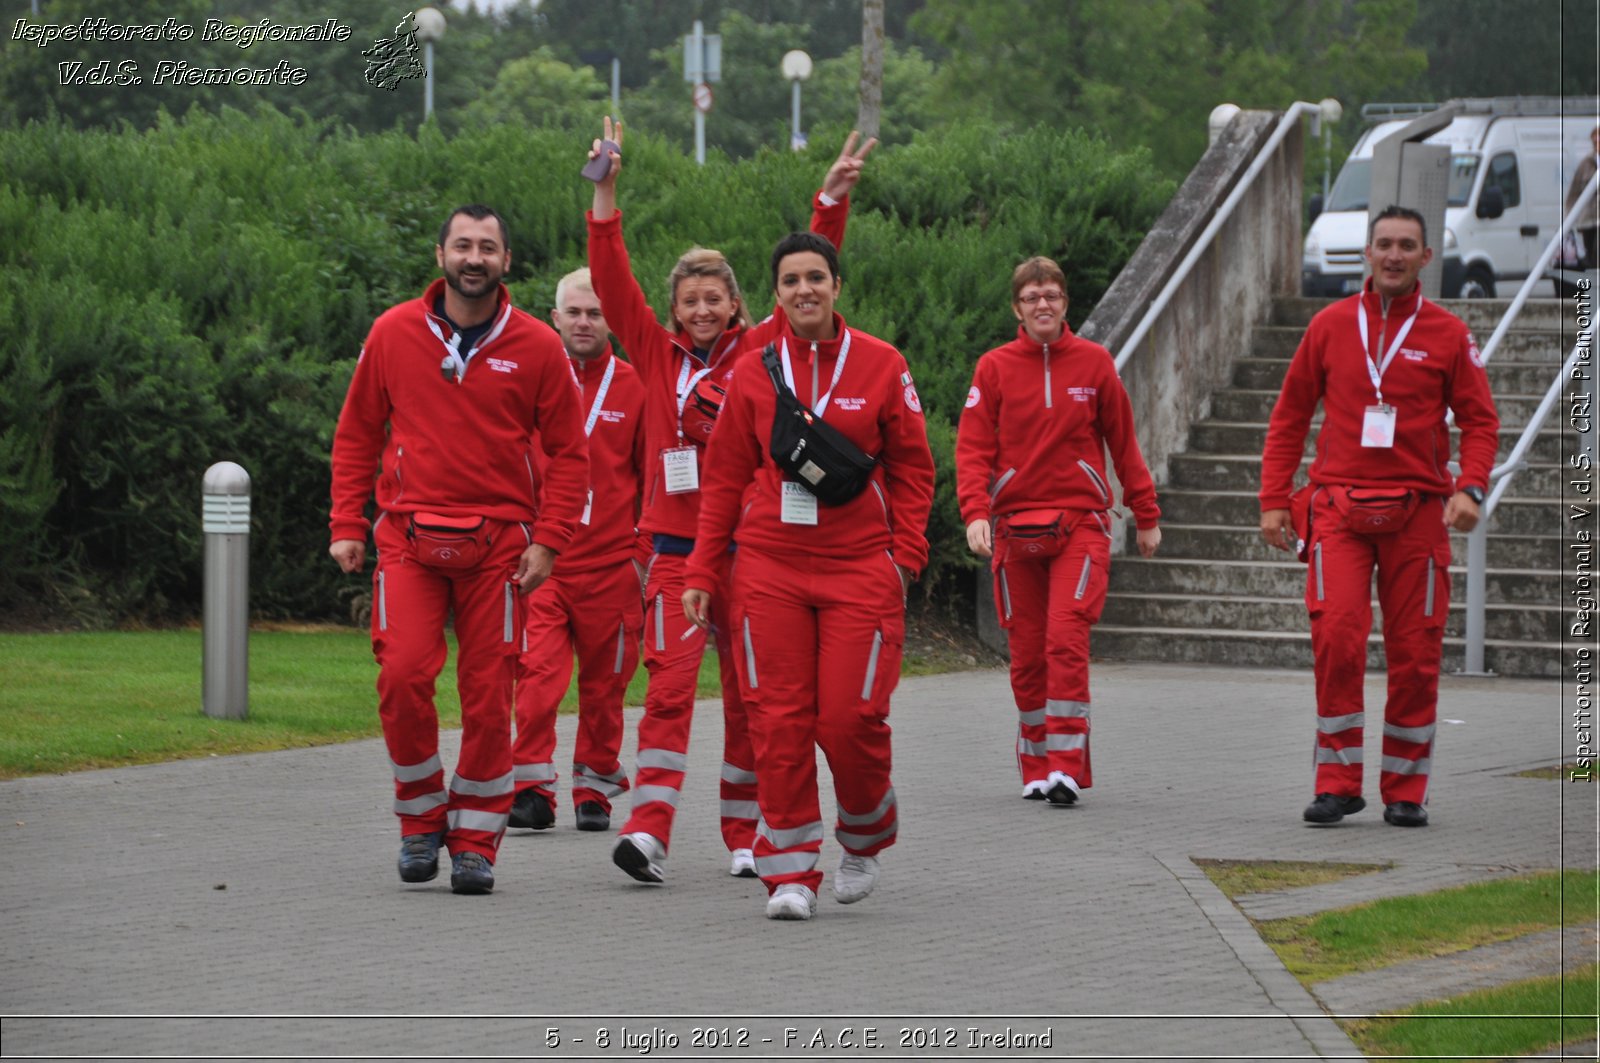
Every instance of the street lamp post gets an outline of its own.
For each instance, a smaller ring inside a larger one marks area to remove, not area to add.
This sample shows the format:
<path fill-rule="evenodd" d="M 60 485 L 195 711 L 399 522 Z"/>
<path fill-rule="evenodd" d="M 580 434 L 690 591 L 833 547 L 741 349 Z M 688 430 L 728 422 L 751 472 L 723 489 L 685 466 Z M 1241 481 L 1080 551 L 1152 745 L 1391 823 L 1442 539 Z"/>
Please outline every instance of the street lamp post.
<path fill-rule="evenodd" d="M 791 149 L 800 152 L 806 145 L 806 139 L 801 127 L 801 82 L 809 78 L 813 68 L 811 57 L 805 51 L 796 49 L 786 53 L 781 60 L 781 69 L 783 76 L 791 81 L 792 89 L 792 101 L 791 116 L 792 120 Z"/>
<path fill-rule="evenodd" d="M 443 36 L 447 23 L 444 15 L 434 7 L 424 7 L 417 10 L 413 17 L 417 38 L 423 42 L 425 78 L 424 122 L 431 116 L 433 109 L 434 64 L 433 59 L 433 42 Z"/>
<path fill-rule="evenodd" d="M 1319 105 L 1324 153 L 1324 171 L 1322 189 L 1324 210 L 1327 207 L 1330 189 L 1331 163 L 1331 138 L 1332 126 L 1342 118 L 1342 106 L 1337 99 L 1331 97 L 1320 100 Z"/>

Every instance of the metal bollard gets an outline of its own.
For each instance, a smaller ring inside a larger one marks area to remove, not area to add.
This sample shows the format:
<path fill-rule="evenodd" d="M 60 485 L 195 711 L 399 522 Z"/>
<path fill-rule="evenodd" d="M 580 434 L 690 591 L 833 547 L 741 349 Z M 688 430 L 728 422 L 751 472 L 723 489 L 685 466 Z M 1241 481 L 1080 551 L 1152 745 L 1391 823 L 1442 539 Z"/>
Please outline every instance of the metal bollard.
<path fill-rule="evenodd" d="M 250 479 L 248 472 L 237 463 L 224 461 L 208 467 L 203 478 L 203 530 L 205 534 L 203 628 L 203 711 L 208 717 L 223 719 L 245 719 L 248 709 L 248 590 Z"/>

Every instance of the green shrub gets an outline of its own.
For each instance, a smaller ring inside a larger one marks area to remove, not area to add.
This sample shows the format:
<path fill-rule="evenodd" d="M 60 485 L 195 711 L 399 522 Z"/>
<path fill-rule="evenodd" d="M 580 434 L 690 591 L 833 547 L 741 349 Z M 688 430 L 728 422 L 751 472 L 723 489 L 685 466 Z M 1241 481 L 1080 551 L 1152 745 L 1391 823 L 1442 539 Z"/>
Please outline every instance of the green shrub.
<path fill-rule="evenodd" d="M 40 602 L 85 624 L 188 618 L 200 607 L 200 475 L 213 461 L 236 460 L 253 474 L 252 607 L 262 616 L 345 617 L 351 584 L 326 557 L 328 455 L 334 422 L 367 327 L 386 306 L 416 296 L 437 273 L 431 248 L 450 207 L 481 200 L 507 216 L 514 259 L 509 284 L 518 303 L 543 317 L 559 275 L 584 263 L 589 185 L 578 177 L 588 137 L 503 124 L 447 139 L 437 128 L 370 135 L 265 109 L 161 117 L 147 131 L 76 131 L 54 120 L 0 132 L 0 306 L 10 325 L 0 351 L 0 608 Z M 954 428 L 977 356 L 1014 334 L 1007 279 L 1019 259 L 1040 252 L 1063 260 L 1079 323 L 1129 255 L 1171 191 L 1142 154 L 1120 155 L 1083 133 L 1040 130 L 1010 140 L 970 126 L 874 152 L 857 193 L 842 259 L 845 284 L 839 307 L 852 325 L 896 343 L 914 368 L 940 473 L 923 594 L 947 602 L 970 586 L 970 564 L 953 495 Z M 661 139 L 629 133 L 620 197 L 637 274 L 655 306 L 666 306 L 665 277 L 676 256 L 695 242 L 727 252 L 758 317 L 770 309 L 769 250 L 783 233 L 807 225 L 809 202 L 845 131 L 817 129 L 806 153 L 763 151 L 736 164 L 714 153 L 702 169 Z"/>

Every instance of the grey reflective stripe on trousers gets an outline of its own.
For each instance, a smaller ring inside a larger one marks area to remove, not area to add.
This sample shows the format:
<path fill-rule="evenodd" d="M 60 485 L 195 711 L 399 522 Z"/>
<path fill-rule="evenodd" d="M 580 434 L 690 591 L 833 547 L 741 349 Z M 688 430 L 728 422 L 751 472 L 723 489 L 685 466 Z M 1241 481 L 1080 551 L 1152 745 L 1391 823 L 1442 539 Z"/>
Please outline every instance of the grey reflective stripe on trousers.
<path fill-rule="evenodd" d="M 1003 617 L 1008 620 L 1012 618 L 1012 605 L 1004 566 L 1000 566 L 997 573 L 1000 586 L 1003 608 Z"/>
<path fill-rule="evenodd" d="M 884 840 L 897 834 L 898 825 L 896 817 L 888 826 L 873 834 L 869 835 L 848 832 L 839 827 L 835 831 L 835 838 L 844 847 L 851 850 L 860 850 L 868 848 Z"/>
<path fill-rule="evenodd" d="M 1435 599 L 1435 563 L 1433 557 L 1429 556 L 1427 560 L 1426 587 L 1423 615 L 1429 617 L 1433 616 Z"/>
<path fill-rule="evenodd" d="M 746 659 L 748 683 L 753 690 L 759 687 L 757 676 L 755 658 L 748 616 L 743 621 L 743 640 Z"/>
<path fill-rule="evenodd" d="M 758 802 L 746 800 L 729 800 L 725 799 L 720 801 L 720 817 L 726 819 L 754 820 L 759 818 L 760 812 Z"/>
<path fill-rule="evenodd" d="M 861 814 L 850 813 L 841 807 L 837 810 L 839 822 L 849 825 L 863 825 L 873 823 L 878 821 L 896 806 L 896 796 L 892 785 L 876 808 L 869 812 Z"/>
<path fill-rule="evenodd" d="M 381 568 L 377 575 L 377 608 L 379 624 L 379 630 L 386 631 L 388 626 L 387 622 L 385 572 Z"/>
<path fill-rule="evenodd" d="M 675 787 L 656 785 L 643 785 L 634 787 L 634 808 L 653 801 L 663 802 L 676 809 L 681 792 Z"/>
<path fill-rule="evenodd" d="M 625 774 L 620 770 L 610 774 L 601 774 L 586 765 L 574 763 L 572 785 L 574 789 L 585 788 L 596 792 L 609 799 L 618 795 L 624 791 Z"/>
<path fill-rule="evenodd" d="M 755 784 L 757 780 L 756 774 L 752 771 L 746 770 L 724 761 L 721 767 L 720 777 L 723 782 L 739 785 Z"/>
<path fill-rule="evenodd" d="M 615 662 L 613 670 L 613 674 L 620 674 L 623 668 L 626 644 L 626 635 L 625 624 L 619 624 Z"/>
<path fill-rule="evenodd" d="M 1076 734 L 1049 734 L 1046 738 L 1046 750 L 1051 751 L 1070 751 L 1083 749 L 1087 747 L 1088 734 L 1078 733 Z"/>
<path fill-rule="evenodd" d="M 1337 764 L 1352 765 L 1364 762 L 1364 750 L 1358 746 L 1341 749 L 1336 749 L 1319 746 L 1316 750 L 1316 764 Z"/>
<path fill-rule="evenodd" d="M 1385 737 L 1416 743 L 1424 743 L 1431 742 L 1435 736 L 1436 726 L 1431 724 L 1423 727 L 1403 727 L 1386 724 L 1382 730 Z"/>
<path fill-rule="evenodd" d="M 1333 716 L 1318 716 L 1317 721 L 1317 731 L 1322 734 L 1336 734 L 1354 728 L 1364 728 L 1364 712 L 1355 713 Z"/>
<path fill-rule="evenodd" d="M 470 830 L 496 834 L 503 832 L 506 828 L 508 817 L 507 813 L 493 813 L 472 809 L 455 809 L 448 813 L 448 822 L 450 830 Z"/>
<path fill-rule="evenodd" d="M 767 840 L 776 849 L 789 849 L 812 843 L 820 843 L 824 833 L 823 823 L 818 820 L 793 828 L 773 828 L 762 818 L 756 829 L 756 835 Z"/>
<path fill-rule="evenodd" d="M 1408 759 L 1390 756 L 1383 756 L 1382 761 L 1382 772 L 1403 775 L 1431 775 L 1431 758 Z"/>
<path fill-rule="evenodd" d="M 515 643 L 516 639 L 515 608 L 515 583 L 507 582 L 504 589 L 504 633 L 503 642 L 507 644 Z"/>
<path fill-rule="evenodd" d="M 664 618 L 664 606 L 663 595 L 657 594 L 655 602 L 656 650 L 665 651 Z"/>
<path fill-rule="evenodd" d="M 1076 600 L 1081 600 L 1085 595 L 1089 582 L 1092 570 L 1092 557 L 1086 556 L 1084 560 L 1084 564 L 1074 596 Z"/>
<path fill-rule="evenodd" d="M 1059 718 L 1089 718 L 1091 706 L 1089 702 L 1083 702 L 1071 700 L 1048 699 L 1046 706 L 1046 712 L 1048 716 Z"/>
<path fill-rule="evenodd" d="M 1325 601 L 1321 543 L 1317 543 L 1313 548 L 1313 567 L 1315 579 L 1316 597 L 1318 601 Z"/>
<path fill-rule="evenodd" d="M 436 753 L 423 761 L 413 765 L 402 765 L 392 760 L 390 761 L 394 779 L 400 783 L 418 782 L 442 770 L 442 762 Z"/>
<path fill-rule="evenodd" d="M 514 770 L 492 780 L 473 780 L 456 773 L 451 780 L 450 789 L 453 793 L 478 797 L 493 797 L 507 795 L 514 791 Z"/>
<path fill-rule="evenodd" d="M 1037 742 L 1029 740 L 1019 734 L 1018 745 L 1018 753 L 1025 756 L 1044 757 L 1048 751 L 1045 742 Z"/>
<path fill-rule="evenodd" d="M 1018 717 L 1020 724 L 1024 726 L 1036 726 L 1045 724 L 1046 709 L 1041 707 L 1036 709 L 1024 711 L 1019 710 Z"/>
<path fill-rule="evenodd" d="M 556 780 L 552 762 L 515 765 L 512 771 L 516 782 L 552 783 Z"/>
<path fill-rule="evenodd" d="M 814 870 L 817 864 L 819 850 L 807 850 L 783 852 L 754 858 L 758 874 L 765 879 L 781 875 L 800 874 Z"/>
<path fill-rule="evenodd" d="M 879 658 L 883 642 L 882 631 L 875 631 L 867 663 L 864 682 L 861 693 L 861 700 L 867 700 L 871 699 Z"/>
<path fill-rule="evenodd" d="M 394 810 L 397 814 L 417 816 L 422 815 L 444 805 L 448 804 L 448 795 L 443 789 L 413 799 L 403 800 L 396 799 L 394 803 Z"/>
<path fill-rule="evenodd" d="M 686 753 L 654 748 L 638 750 L 637 764 L 639 769 L 656 769 L 685 772 L 687 768 L 687 758 Z"/>

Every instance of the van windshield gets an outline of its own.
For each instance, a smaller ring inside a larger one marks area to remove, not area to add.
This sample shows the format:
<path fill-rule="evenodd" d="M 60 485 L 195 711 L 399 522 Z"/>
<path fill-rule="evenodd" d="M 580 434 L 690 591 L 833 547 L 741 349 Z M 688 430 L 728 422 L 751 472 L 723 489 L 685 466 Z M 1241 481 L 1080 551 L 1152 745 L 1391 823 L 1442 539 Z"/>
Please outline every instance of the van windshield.
<path fill-rule="evenodd" d="M 1329 202 L 1324 209 L 1329 212 L 1350 211 L 1366 211 L 1369 207 L 1372 162 L 1370 158 L 1350 158 L 1342 167 L 1330 191 Z M 1464 206 L 1470 196 L 1479 162 L 1478 156 L 1471 154 L 1452 155 L 1446 204 L 1453 207 Z"/>

